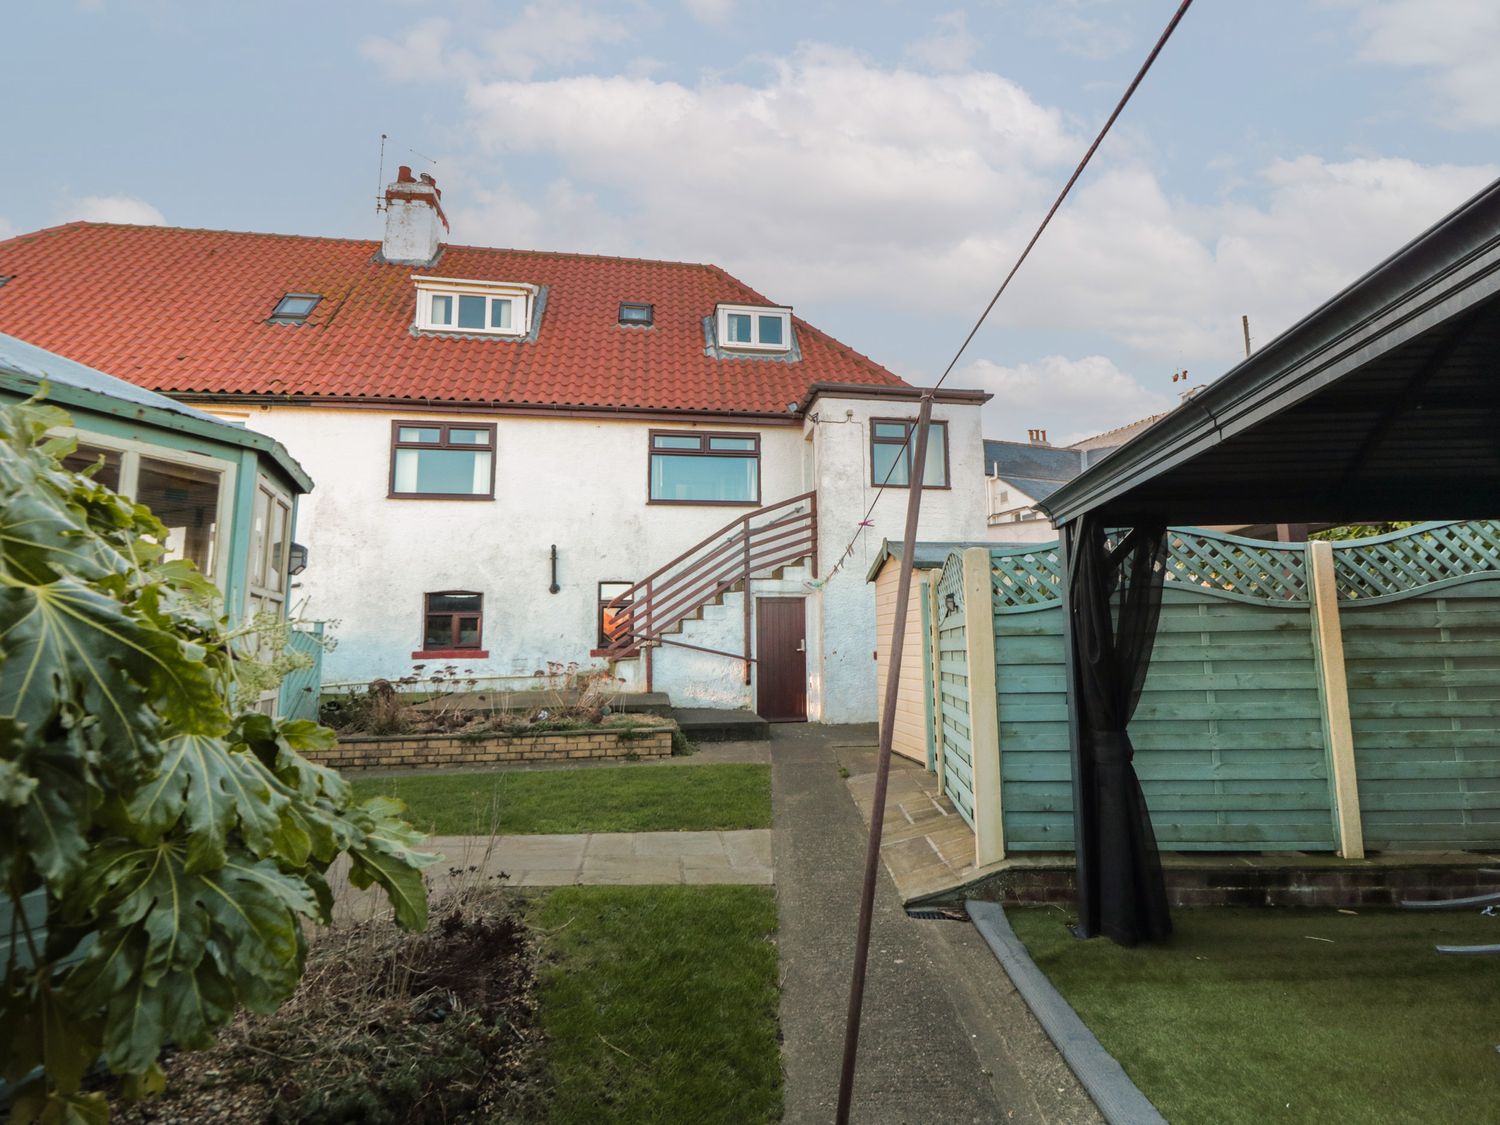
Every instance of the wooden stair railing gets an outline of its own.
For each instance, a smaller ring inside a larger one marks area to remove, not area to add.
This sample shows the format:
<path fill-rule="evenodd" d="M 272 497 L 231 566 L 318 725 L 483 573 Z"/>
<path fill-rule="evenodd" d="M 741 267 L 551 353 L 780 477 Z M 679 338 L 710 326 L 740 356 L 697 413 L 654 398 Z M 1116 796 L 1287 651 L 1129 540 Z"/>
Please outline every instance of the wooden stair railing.
<path fill-rule="evenodd" d="M 606 645 L 598 654 L 615 659 L 645 655 L 646 691 L 652 690 L 652 649 L 659 644 L 676 644 L 743 660 L 746 685 L 751 681 L 751 618 L 750 581 L 810 558 L 814 578 L 817 572 L 816 492 L 809 492 L 753 510 L 720 528 L 607 603 Z M 744 654 L 723 652 L 663 639 L 708 605 L 720 604 L 725 594 L 739 587 L 744 589 Z"/>

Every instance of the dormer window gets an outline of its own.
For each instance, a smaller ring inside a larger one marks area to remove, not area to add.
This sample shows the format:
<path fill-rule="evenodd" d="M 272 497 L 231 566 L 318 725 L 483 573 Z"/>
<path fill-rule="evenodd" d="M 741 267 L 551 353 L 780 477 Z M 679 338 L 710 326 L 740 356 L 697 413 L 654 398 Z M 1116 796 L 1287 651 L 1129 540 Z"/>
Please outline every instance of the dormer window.
<path fill-rule="evenodd" d="M 269 323 L 302 325 L 321 299 L 321 294 L 299 293 L 287 293 L 280 299 L 268 319 Z"/>
<path fill-rule="evenodd" d="M 424 277 L 416 277 L 417 303 L 416 327 L 423 331 L 520 337 L 529 334 L 536 289 L 531 285 Z"/>
<path fill-rule="evenodd" d="M 634 302 L 622 302 L 619 307 L 618 321 L 621 325 L 636 327 L 651 327 L 654 322 L 654 308 L 651 304 Z"/>
<path fill-rule="evenodd" d="M 722 349 L 779 352 L 787 351 L 790 346 L 790 308 L 757 306 L 719 305 L 717 309 L 717 333 L 719 345 Z"/>

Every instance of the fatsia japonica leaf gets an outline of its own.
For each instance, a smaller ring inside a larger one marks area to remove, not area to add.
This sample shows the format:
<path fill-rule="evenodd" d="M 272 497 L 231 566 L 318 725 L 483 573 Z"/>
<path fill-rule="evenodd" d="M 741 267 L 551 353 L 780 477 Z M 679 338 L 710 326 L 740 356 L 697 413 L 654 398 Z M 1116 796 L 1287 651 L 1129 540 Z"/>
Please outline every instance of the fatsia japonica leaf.
<path fill-rule="evenodd" d="M 92 809 L 98 805 L 102 795 L 92 780 L 86 756 L 64 742 L 51 744 L 25 757 L 25 767 L 37 783 L 19 810 L 18 823 L 22 842 L 38 874 L 52 886 L 63 886 L 85 863 L 87 844 L 85 833 Z"/>
<path fill-rule="evenodd" d="M 26 581 L 47 582 L 65 573 L 90 578 L 126 573 L 135 565 L 130 553 L 104 537 L 78 534 L 78 527 L 101 517 L 122 526 L 145 519 L 155 528 L 165 531 L 144 509 L 89 481 L 80 487 L 79 478 L 60 467 L 54 458 L 76 449 L 76 439 L 47 443 L 48 448 L 24 448 L 36 439 L 33 423 L 16 425 L 0 417 L 0 441 L 13 445 L 16 455 L 0 465 L 0 570 Z M 43 409 L 38 420 L 53 425 L 66 424 L 66 415 L 59 411 Z"/>
<path fill-rule="evenodd" d="M 246 753 L 233 751 L 223 738 L 186 733 L 167 738 L 155 776 L 136 791 L 126 805 L 131 833 L 142 841 L 162 835 L 182 821 L 188 832 L 190 865 L 197 869 L 222 865 L 229 832 L 239 829 L 257 855 L 271 855 L 290 847 L 293 863 L 305 863 L 306 853 L 296 838 L 278 839 L 283 826 L 282 811 L 291 802 L 257 760 Z"/>
<path fill-rule="evenodd" d="M 397 922 L 408 928 L 418 930 L 426 927 L 427 899 L 420 868 L 436 861 L 437 856 L 415 851 L 424 839 L 400 818 L 403 803 L 390 798 L 376 797 L 348 810 L 350 820 L 362 830 L 362 840 L 350 848 L 351 859 L 350 880 L 356 887 L 366 888 L 376 882 L 385 889 L 394 908 Z"/>
<path fill-rule="evenodd" d="M 274 863 L 234 851 L 221 868 L 196 873 L 189 869 L 186 842 L 178 841 L 147 848 L 123 842 L 103 847 L 92 858 L 82 886 L 103 906 L 99 940 L 68 980 L 71 993 L 82 1006 L 103 1006 L 106 1012 L 105 1059 L 121 1073 L 140 1073 L 151 1064 L 168 1034 L 186 1046 L 204 1046 L 240 1004 L 258 1011 L 271 1011 L 295 988 L 303 963 L 305 940 L 299 918 L 318 915 L 317 898 L 302 880 L 281 871 Z"/>
<path fill-rule="evenodd" d="M 420 927 L 426 919 L 418 840 L 389 801 L 356 806 L 341 776 L 301 756 L 332 744 L 332 734 L 315 724 L 233 712 L 233 649 L 237 633 L 221 615 L 216 589 L 187 561 L 164 561 L 164 528 L 146 509 L 59 465 L 54 456 L 73 447 L 44 437 L 67 416 L 28 405 L 0 408 L 0 877 L 11 896 L 44 894 L 45 912 L 34 899 L 14 914 L 26 931 L 0 969 L 0 1071 L 12 1085 L 13 1122 L 97 1122 L 108 1117 L 103 1096 L 78 1092 L 81 1074 L 100 1057 L 138 1093 L 160 1088 L 157 1055 L 168 1036 L 181 1048 L 203 1047 L 239 1010 L 270 1011 L 296 988 L 306 951 L 305 921 L 328 919 L 333 900 L 324 872 L 347 851 L 355 882 L 385 887 L 401 924 Z M 30 933 L 44 915 L 45 933 Z"/>
<path fill-rule="evenodd" d="M 116 600 L 71 577 L 37 585 L 0 575 L 0 714 L 34 730 L 46 727 L 62 699 L 79 704 L 100 726 L 106 754 L 154 763 L 159 750 L 158 741 L 164 722 L 184 731 L 215 734 L 225 730 L 224 704 L 198 646 L 142 622 Z"/>

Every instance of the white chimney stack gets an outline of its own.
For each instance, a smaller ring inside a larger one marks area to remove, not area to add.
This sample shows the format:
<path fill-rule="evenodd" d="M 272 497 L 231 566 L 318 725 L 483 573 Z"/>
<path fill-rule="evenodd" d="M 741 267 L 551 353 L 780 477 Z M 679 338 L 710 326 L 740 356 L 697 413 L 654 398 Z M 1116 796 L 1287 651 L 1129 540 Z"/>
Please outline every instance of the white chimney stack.
<path fill-rule="evenodd" d="M 397 181 L 387 187 L 385 194 L 386 225 L 382 246 L 382 255 L 387 262 L 406 265 L 431 265 L 436 259 L 440 246 L 441 233 L 448 230 L 448 223 L 441 207 L 441 194 L 432 177 L 426 173 L 414 178 L 409 166 L 400 166 Z"/>

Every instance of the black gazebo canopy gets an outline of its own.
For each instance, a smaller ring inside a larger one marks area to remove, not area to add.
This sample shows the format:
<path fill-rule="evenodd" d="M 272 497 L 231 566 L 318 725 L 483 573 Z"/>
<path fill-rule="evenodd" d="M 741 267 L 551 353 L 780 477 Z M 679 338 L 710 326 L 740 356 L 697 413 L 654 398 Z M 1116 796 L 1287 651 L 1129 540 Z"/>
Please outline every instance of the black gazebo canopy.
<path fill-rule="evenodd" d="M 1039 503 L 1061 530 L 1066 566 L 1074 802 L 1081 934 L 1105 934 L 1127 945 L 1171 932 L 1160 868 L 1125 729 L 1144 680 L 1156 629 L 1168 526 L 1234 523 L 1346 523 L 1409 519 L 1472 519 L 1493 515 L 1500 504 L 1500 180 L 1490 186 L 1177 409 Z"/>

